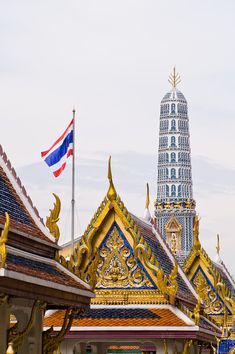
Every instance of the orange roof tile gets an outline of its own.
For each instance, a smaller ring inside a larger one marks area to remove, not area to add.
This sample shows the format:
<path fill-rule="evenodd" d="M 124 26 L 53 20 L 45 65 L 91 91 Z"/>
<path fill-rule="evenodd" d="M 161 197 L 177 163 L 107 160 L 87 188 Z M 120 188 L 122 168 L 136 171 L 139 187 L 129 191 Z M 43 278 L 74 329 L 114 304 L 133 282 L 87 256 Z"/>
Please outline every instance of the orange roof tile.
<path fill-rule="evenodd" d="M 92 318 L 86 317 L 86 313 L 83 318 L 74 320 L 72 326 L 77 327 L 98 327 L 102 326 L 106 327 L 121 326 L 130 326 L 134 327 L 143 326 L 186 326 L 185 322 L 180 319 L 173 313 L 168 309 L 147 309 L 158 316 L 155 318 Z M 48 327 L 54 325 L 52 326 L 58 327 L 62 326 L 63 322 L 64 315 L 64 311 L 59 310 L 54 313 L 46 318 L 45 318 L 44 322 L 44 326 Z M 92 310 L 95 311 L 95 309 Z M 112 310 L 115 311 L 115 309 Z"/>

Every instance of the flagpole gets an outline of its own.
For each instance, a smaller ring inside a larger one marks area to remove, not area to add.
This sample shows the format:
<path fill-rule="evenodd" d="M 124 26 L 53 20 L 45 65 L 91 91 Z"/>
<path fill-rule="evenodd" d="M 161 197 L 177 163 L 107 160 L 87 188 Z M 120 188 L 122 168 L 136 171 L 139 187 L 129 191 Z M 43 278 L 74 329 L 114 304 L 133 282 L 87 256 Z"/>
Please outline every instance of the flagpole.
<path fill-rule="evenodd" d="M 75 207 L 75 108 L 73 108 L 73 146 L 72 165 L 72 194 L 71 205 L 72 209 L 71 220 L 71 244 L 72 256 L 74 253 L 74 225 Z"/>

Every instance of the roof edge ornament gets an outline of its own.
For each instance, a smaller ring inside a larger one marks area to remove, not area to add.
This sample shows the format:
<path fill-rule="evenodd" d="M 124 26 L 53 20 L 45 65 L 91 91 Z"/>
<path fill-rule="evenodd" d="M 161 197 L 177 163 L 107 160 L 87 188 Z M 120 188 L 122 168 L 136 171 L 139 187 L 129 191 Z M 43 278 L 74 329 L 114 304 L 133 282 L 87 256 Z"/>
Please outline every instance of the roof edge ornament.
<path fill-rule="evenodd" d="M 111 157 L 110 155 L 108 162 L 108 174 L 109 184 L 109 188 L 107 194 L 108 199 L 111 201 L 115 200 L 117 196 L 117 194 L 113 183 L 111 167 Z"/>
<path fill-rule="evenodd" d="M 55 200 L 53 208 L 48 211 L 50 211 L 50 215 L 46 218 L 46 225 L 49 230 L 51 235 L 54 237 L 57 243 L 60 237 L 60 232 L 59 228 L 57 224 L 59 220 L 59 216 L 61 209 L 61 202 L 59 196 L 54 193 L 52 193 L 55 198 Z"/>
<path fill-rule="evenodd" d="M 176 72 L 175 67 L 174 65 L 173 70 L 173 71 L 169 76 L 168 82 L 172 85 L 173 89 L 177 88 L 176 87 L 181 81 L 180 75 Z"/>
<path fill-rule="evenodd" d="M 200 220 L 197 214 L 194 219 L 193 231 L 194 239 L 194 247 L 196 250 L 200 250 L 201 248 L 201 244 L 199 238 L 199 224 Z"/>
<path fill-rule="evenodd" d="M 221 263 L 222 262 L 220 256 L 220 238 L 219 234 L 217 234 L 217 238 L 216 249 L 216 256 L 215 260 L 217 263 Z"/>
<path fill-rule="evenodd" d="M 151 221 L 152 218 L 149 210 L 150 199 L 149 190 L 149 184 L 147 183 L 146 199 L 145 208 L 143 217 L 146 221 L 150 222 L 148 221 Z"/>
<path fill-rule="evenodd" d="M 5 268 L 6 263 L 7 251 L 6 247 L 6 243 L 8 239 L 9 226 L 10 222 L 9 214 L 7 212 L 5 213 L 6 219 L 3 230 L 2 230 L 0 238 L 0 268 Z"/>

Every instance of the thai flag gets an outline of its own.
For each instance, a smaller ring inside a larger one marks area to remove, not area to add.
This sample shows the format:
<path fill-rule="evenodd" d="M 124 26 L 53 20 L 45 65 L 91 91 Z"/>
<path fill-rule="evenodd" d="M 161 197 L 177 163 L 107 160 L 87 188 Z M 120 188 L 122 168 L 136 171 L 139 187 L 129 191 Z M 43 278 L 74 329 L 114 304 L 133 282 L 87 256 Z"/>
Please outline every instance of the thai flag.
<path fill-rule="evenodd" d="M 52 171 L 55 177 L 58 177 L 62 172 L 65 168 L 68 156 L 73 155 L 73 118 L 72 120 L 67 128 L 64 132 L 54 143 L 48 150 L 41 152 L 41 156 Z"/>

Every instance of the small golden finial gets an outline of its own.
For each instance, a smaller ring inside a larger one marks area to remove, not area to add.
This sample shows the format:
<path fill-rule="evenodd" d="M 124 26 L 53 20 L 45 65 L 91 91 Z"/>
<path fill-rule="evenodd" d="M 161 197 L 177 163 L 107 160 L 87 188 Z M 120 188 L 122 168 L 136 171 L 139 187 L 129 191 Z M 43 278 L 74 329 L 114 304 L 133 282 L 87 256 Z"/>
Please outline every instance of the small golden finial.
<path fill-rule="evenodd" d="M 217 240 L 216 251 L 218 256 L 219 256 L 220 250 L 220 241 L 219 234 L 217 234 Z"/>
<path fill-rule="evenodd" d="M 173 71 L 170 75 L 168 81 L 172 86 L 173 88 L 177 88 L 176 87 L 181 81 L 180 75 L 177 73 L 176 72 L 175 67 L 174 65 Z"/>
<path fill-rule="evenodd" d="M 109 188 L 107 194 L 108 199 L 111 201 L 115 199 L 117 195 L 115 188 L 113 184 L 111 168 L 111 156 L 109 157 L 108 166 L 108 174 L 109 184 L 110 182 Z"/>
<path fill-rule="evenodd" d="M 149 186 L 147 182 L 147 187 L 146 202 L 146 209 L 150 208 L 149 207 L 150 201 L 149 190 Z"/>

